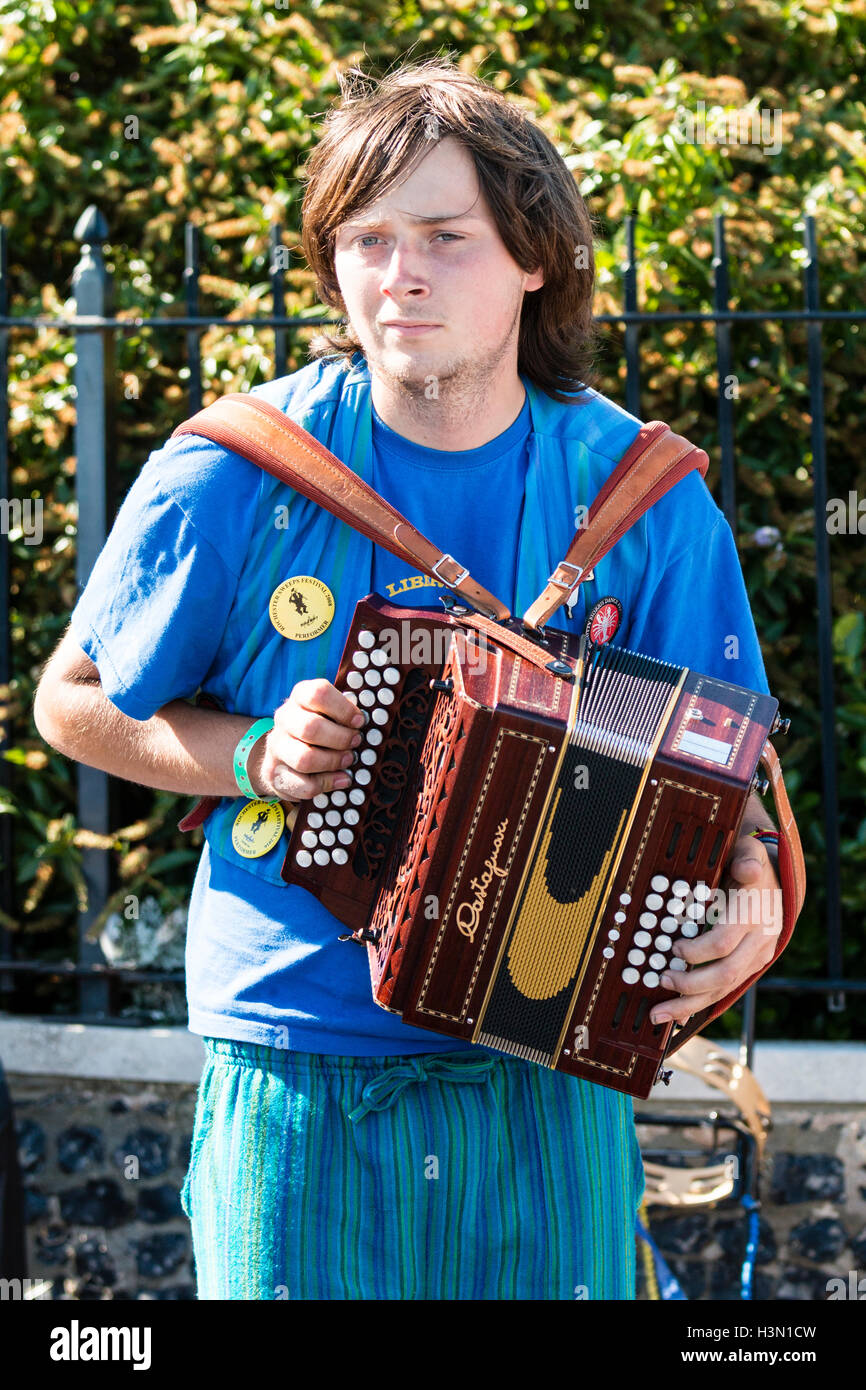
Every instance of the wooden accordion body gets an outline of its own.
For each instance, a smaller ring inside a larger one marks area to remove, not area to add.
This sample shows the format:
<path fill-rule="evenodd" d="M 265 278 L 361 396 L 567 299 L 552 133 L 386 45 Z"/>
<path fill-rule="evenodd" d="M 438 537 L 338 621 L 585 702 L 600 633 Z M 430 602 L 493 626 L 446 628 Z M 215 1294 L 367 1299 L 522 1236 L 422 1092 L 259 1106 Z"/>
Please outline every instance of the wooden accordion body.
<path fill-rule="evenodd" d="M 540 668 L 449 616 L 391 605 L 373 594 L 358 603 L 334 685 L 370 714 L 350 787 L 301 805 L 281 876 L 308 889 L 367 944 L 374 999 L 407 1023 L 464 1039 L 645 1098 L 657 1079 L 673 1025 L 651 1025 L 649 1007 L 671 996 L 658 985 L 678 936 L 698 934 L 736 836 L 778 704 L 773 698 L 622 649 L 595 646 L 571 634 L 547 629 L 549 652 L 576 671 L 573 683 Z"/>

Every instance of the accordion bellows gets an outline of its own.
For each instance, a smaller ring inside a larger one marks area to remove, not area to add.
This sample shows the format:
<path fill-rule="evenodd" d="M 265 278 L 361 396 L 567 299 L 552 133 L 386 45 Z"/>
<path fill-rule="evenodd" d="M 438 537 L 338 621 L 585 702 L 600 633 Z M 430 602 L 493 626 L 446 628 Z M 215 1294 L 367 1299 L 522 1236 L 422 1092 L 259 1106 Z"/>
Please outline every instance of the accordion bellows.
<path fill-rule="evenodd" d="M 779 708 L 773 698 L 645 656 L 548 629 L 549 654 L 567 664 L 575 679 L 561 678 L 445 615 L 397 607 L 372 594 L 358 603 L 334 685 L 369 714 L 351 787 L 301 804 L 282 872 L 285 880 L 306 887 L 368 947 L 374 999 L 413 1025 L 461 1038 L 645 1098 L 657 1078 L 673 1025 L 652 1025 L 649 1008 L 670 996 L 659 984 L 677 938 L 702 931 Z"/>

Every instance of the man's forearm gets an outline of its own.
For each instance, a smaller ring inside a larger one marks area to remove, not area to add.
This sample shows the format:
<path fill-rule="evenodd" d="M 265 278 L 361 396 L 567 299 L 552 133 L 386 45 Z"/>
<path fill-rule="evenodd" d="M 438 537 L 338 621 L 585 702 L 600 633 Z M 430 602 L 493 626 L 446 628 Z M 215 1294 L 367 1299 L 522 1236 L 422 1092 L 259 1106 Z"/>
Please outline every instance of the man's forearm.
<path fill-rule="evenodd" d="M 136 721 L 123 714 L 107 699 L 98 683 L 68 681 L 62 686 L 62 719 L 36 709 L 37 726 L 45 741 L 70 758 L 118 777 L 150 787 L 188 795 L 239 796 L 233 772 L 234 748 L 256 717 L 196 707 L 181 699 L 170 702 L 147 721 Z M 247 763 L 254 789 L 270 796 L 257 778 L 264 740 L 258 741 Z"/>
<path fill-rule="evenodd" d="M 195 706 L 181 699 L 170 702 L 147 721 L 135 721 L 118 710 L 104 694 L 100 683 L 65 681 L 62 686 L 62 696 L 54 703 L 63 711 L 60 721 L 36 704 L 37 727 L 44 740 L 70 758 L 128 781 L 185 795 L 236 797 L 239 793 L 233 774 L 233 750 L 256 716 L 222 712 Z M 761 800 L 754 791 L 749 797 L 741 829 L 742 836 L 758 828 L 776 829 Z M 263 796 L 273 795 L 273 789 L 264 784 L 259 773 L 266 740 L 261 738 L 248 759 L 248 771 L 253 788 Z"/>

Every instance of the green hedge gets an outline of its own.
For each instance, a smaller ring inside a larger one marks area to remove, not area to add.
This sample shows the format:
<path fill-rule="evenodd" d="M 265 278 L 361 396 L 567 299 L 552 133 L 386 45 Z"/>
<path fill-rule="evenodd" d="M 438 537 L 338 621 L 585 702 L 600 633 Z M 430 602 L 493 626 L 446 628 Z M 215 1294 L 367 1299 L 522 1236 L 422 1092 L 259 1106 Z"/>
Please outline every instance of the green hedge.
<path fill-rule="evenodd" d="M 707 4 L 660 0 L 578 7 L 562 0 L 517 4 L 309 3 L 301 13 L 256 0 L 146 0 L 127 6 L 96 0 L 17 5 L 0 0 L 0 222 L 9 229 L 13 313 L 60 313 L 69 306 L 70 278 L 80 251 L 71 234 L 80 211 L 94 202 L 107 218 L 118 313 L 126 317 L 183 313 L 183 222 L 189 218 L 203 230 L 204 309 L 237 316 L 270 311 L 267 226 L 280 219 L 291 251 L 286 312 L 316 315 L 313 281 L 298 250 L 299 170 L 322 116 L 338 94 L 336 71 L 358 61 L 373 71 L 444 52 L 509 94 L 546 130 L 567 160 L 600 224 L 598 313 L 622 308 L 623 217 L 638 213 L 639 300 L 645 309 L 712 309 L 712 217 L 727 213 L 733 303 L 738 309 L 796 309 L 803 304 L 802 214 L 817 217 L 823 306 L 864 307 L 859 257 L 866 217 L 866 153 L 863 93 L 866 4 L 745 0 Z M 74 605 L 75 497 L 71 334 L 15 331 L 10 338 L 12 493 L 45 499 L 45 543 L 35 548 L 12 535 L 14 680 L 5 705 L 12 736 L 12 790 L 3 808 L 15 818 L 16 930 L 35 937 L 24 948 L 53 959 L 68 952 L 81 893 L 80 852 L 88 840 L 74 822 L 74 767 L 42 745 L 29 716 L 34 684 Z M 824 974 L 825 878 L 818 695 L 809 403 L 804 328 L 776 323 L 734 328 L 740 546 L 772 689 L 793 721 L 792 735 L 779 744 L 804 843 L 810 880 L 809 900 L 784 964 L 785 974 Z M 860 925 L 866 906 L 866 866 L 863 544 L 856 534 L 831 535 L 845 969 L 866 976 Z M 187 411 L 183 333 L 136 330 L 118 341 L 116 411 L 121 492 Z M 661 325 L 642 331 L 642 418 L 662 418 L 709 451 L 711 488 L 718 488 L 713 328 Z M 188 800 L 121 784 L 120 828 L 112 838 L 118 893 L 158 891 L 166 909 L 185 899 L 197 850 L 173 828 Z M 862 441 L 865 424 L 863 327 L 831 323 L 823 331 L 829 497 L 866 496 Z M 275 368 L 271 333 L 219 328 L 202 335 L 207 400 L 270 379 Z M 673 136 L 678 112 L 712 107 L 780 112 L 781 149 L 772 155 L 753 145 L 683 144 Z M 863 1037 L 864 1005 L 851 997 L 846 1013 L 828 1013 L 822 996 L 762 995 L 758 1025 L 763 1036 Z M 606 333 L 600 358 L 603 391 L 623 401 L 622 333 Z M 289 371 L 304 365 L 308 329 L 294 340 Z"/>

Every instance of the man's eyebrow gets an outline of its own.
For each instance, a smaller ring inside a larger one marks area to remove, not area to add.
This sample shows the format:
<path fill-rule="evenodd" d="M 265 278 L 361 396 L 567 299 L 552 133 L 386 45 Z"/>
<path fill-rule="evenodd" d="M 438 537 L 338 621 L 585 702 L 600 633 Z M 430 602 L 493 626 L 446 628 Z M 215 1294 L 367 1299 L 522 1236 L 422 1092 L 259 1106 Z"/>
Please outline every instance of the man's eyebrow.
<path fill-rule="evenodd" d="M 469 220 L 478 221 L 482 220 L 473 212 L 466 212 L 461 214 L 447 214 L 427 216 L 404 214 L 408 221 L 418 224 L 430 225 L 457 220 Z M 338 230 L 358 229 L 362 228 L 367 229 L 376 228 L 387 224 L 388 218 L 367 221 L 357 220 L 343 222 Z"/>

